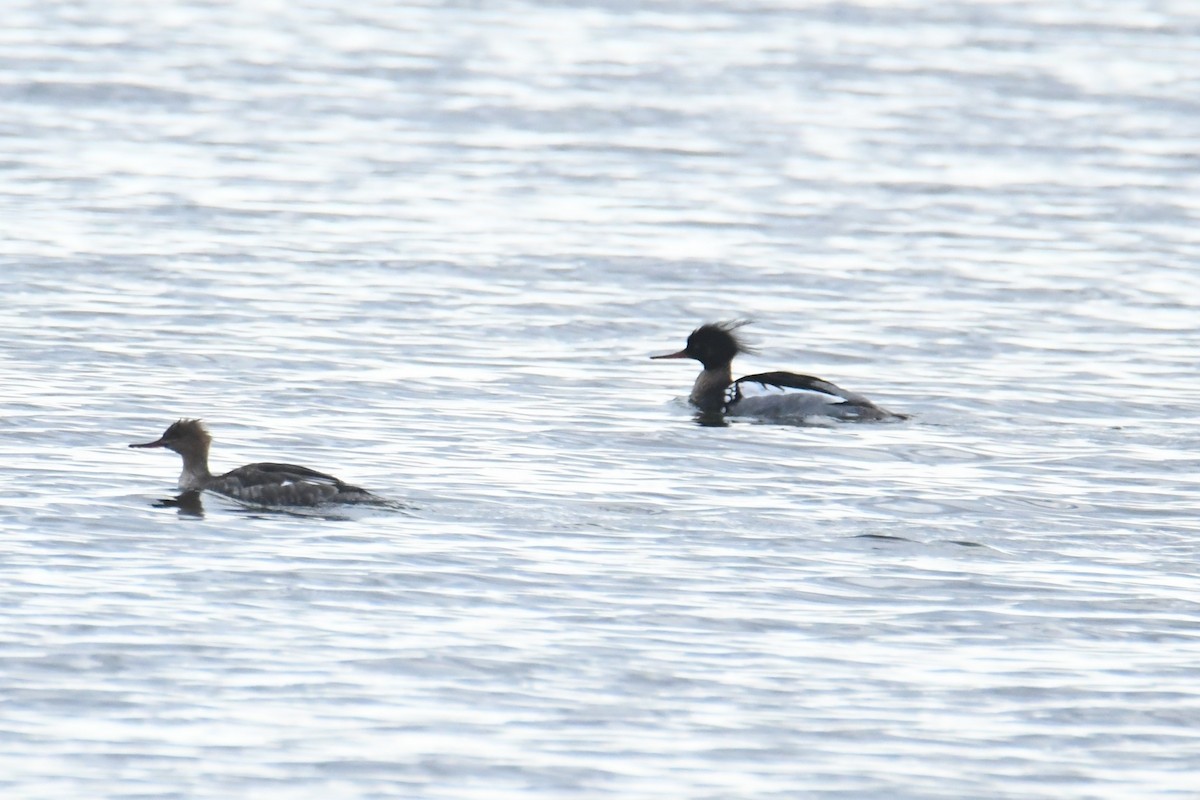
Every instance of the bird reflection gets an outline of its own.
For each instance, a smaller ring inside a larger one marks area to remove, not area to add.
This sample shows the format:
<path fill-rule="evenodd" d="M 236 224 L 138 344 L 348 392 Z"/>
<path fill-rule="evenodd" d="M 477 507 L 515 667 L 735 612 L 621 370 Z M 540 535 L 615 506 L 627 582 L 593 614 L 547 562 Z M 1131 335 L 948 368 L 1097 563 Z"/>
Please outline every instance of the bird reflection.
<path fill-rule="evenodd" d="M 205 515 L 200 491 L 187 490 L 172 498 L 163 498 L 155 501 L 152 505 L 158 508 L 177 508 L 179 516 L 197 517 L 201 518 Z"/>
<path fill-rule="evenodd" d="M 347 521 L 356 518 L 339 511 L 337 506 L 330 507 L 306 508 L 276 507 L 251 505 L 242 505 L 235 511 L 262 518 L 282 516 L 289 516 L 324 519 L 334 521 Z M 150 504 L 156 508 L 175 508 L 180 517 L 205 518 L 205 510 L 201 497 L 202 492 L 197 490 L 186 490 L 175 496 L 155 500 Z M 387 500 L 385 506 L 403 514 L 411 514 L 417 506 Z"/>
<path fill-rule="evenodd" d="M 701 411 L 693 415 L 693 421 L 698 425 L 704 427 L 729 427 L 730 424 L 722 413 L 716 413 Z"/>

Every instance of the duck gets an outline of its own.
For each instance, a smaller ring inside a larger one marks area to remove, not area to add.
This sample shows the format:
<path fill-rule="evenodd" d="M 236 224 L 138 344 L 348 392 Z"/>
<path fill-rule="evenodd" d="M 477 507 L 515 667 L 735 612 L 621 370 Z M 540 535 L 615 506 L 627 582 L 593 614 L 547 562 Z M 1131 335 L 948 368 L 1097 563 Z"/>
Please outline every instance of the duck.
<path fill-rule="evenodd" d="M 151 442 L 130 444 L 130 448 L 164 448 L 178 453 L 183 458 L 183 468 L 177 487 L 185 493 L 208 491 L 248 504 L 268 506 L 314 506 L 335 503 L 385 503 L 383 499 L 362 488 L 348 484 L 336 477 L 301 466 L 269 462 L 249 464 L 218 475 L 210 473 L 208 458 L 212 437 L 204 423 L 198 419 L 181 419 L 169 426 L 159 438 Z"/>
<path fill-rule="evenodd" d="M 685 347 L 681 351 L 650 357 L 654 359 L 694 359 L 701 363 L 702 369 L 693 386 L 688 400 L 705 417 L 723 417 L 727 416 L 796 421 L 814 417 L 826 417 L 846 421 L 881 421 L 906 419 L 907 415 L 895 413 L 881 407 L 862 395 L 849 391 L 821 378 L 784 371 L 760 373 L 732 379 L 732 361 L 737 355 L 757 353 L 736 332 L 750 320 L 733 320 L 702 324 L 688 336 Z"/>

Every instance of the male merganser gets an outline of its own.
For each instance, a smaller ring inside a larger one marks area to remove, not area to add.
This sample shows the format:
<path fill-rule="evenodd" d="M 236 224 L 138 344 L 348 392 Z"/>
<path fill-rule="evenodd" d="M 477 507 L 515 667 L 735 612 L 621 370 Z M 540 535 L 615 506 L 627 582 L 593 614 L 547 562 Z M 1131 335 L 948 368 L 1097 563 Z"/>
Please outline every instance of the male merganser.
<path fill-rule="evenodd" d="M 845 420 L 874 421 L 907 418 L 876 405 L 867 398 L 815 377 L 788 372 L 760 373 L 732 380 L 731 363 L 737 354 L 756 352 L 737 337 L 734 331 L 750 321 L 741 320 L 705 324 L 693 331 L 688 338 L 686 347 L 679 352 L 651 357 L 655 359 L 672 359 L 691 358 L 701 362 L 703 369 L 694 384 L 689 400 L 703 414 L 712 416 L 721 415 L 784 419 L 800 419 L 812 416 L 827 416 Z"/>
<path fill-rule="evenodd" d="M 159 439 L 148 443 L 130 444 L 131 448 L 168 448 L 183 457 L 183 468 L 178 487 L 186 492 L 211 491 L 243 502 L 271 506 L 313 506 L 328 503 L 386 503 L 383 499 L 360 488 L 349 485 L 332 476 L 300 466 L 274 463 L 257 463 L 237 468 L 220 475 L 213 475 L 208 468 L 208 455 L 212 437 L 201 421 L 196 419 L 181 419 L 168 427 Z"/>

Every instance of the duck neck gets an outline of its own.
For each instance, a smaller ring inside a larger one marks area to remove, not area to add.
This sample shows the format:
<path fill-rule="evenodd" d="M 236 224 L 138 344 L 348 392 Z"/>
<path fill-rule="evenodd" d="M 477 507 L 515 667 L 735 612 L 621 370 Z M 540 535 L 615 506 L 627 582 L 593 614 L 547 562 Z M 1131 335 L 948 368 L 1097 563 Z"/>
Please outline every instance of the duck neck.
<path fill-rule="evenodd" d="M 724 411 L 725 391 L 732 382 L 731 363 L 715 366 L 706 366 L 695 381 L 690 397 L 690 402 L 705 413 L 716 413 Z"/>
<path fill-rule="evenodd" d="M 183 469 L 179 479 L 179 489 L 186 491 L 196 491 L 204 489 L 213 477 L 208 466 L 208 447 L 206 445 L 179 453 L 183 459 Z"/>

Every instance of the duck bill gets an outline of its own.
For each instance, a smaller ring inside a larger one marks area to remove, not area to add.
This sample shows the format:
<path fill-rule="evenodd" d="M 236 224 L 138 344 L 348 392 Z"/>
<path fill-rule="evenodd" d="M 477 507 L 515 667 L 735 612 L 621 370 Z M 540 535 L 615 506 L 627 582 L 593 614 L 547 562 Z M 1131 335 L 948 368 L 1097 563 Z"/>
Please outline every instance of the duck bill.
<path fill-rule="evenodd" d="M 690 358 L 690 356 L 685 349 L 675 353 L 652 356 L 650 360 L 673 359 L 679 359 Z"/>
<path fill-rule="evenodd" d="M 162 438 L 146 443 L 136 443 L 127 445 L 131 448 L 156 448 L 165 446 L 165 440 Z"/>

